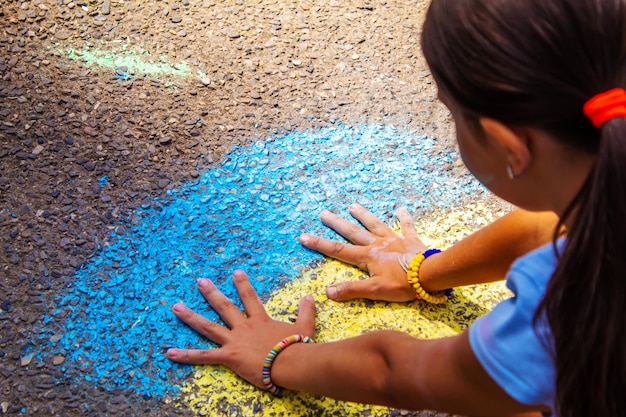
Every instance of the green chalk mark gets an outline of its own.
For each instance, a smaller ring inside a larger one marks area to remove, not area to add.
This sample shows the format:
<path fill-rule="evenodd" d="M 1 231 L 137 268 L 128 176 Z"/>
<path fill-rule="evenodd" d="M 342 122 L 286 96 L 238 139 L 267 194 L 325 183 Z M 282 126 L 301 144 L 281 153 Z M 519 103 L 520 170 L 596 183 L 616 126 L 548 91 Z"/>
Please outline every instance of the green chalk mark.
<path fill-rule="evenodd" d="M 146 53 L 141 54 L 133 51 L 115 52 L 110 52 L 83 50 L 77 53 L 74 49 L 69 49 L 68 54 L 70 59 L 82 61 L 89 65 L 94 64 L 100 67 L 115 69 L 125 67 L 130 74 L 138 75 L 145 74 L 156 76 L 162 75 L 173 76 L 186 76 L 190 71 L 188 64 L 184 62 L 173 64 L 166 62 L 167 58 L 163 56 L 159 58 L 158 62 L 145 60 L 141 55 L 150 57 L 150 54 Z"/>

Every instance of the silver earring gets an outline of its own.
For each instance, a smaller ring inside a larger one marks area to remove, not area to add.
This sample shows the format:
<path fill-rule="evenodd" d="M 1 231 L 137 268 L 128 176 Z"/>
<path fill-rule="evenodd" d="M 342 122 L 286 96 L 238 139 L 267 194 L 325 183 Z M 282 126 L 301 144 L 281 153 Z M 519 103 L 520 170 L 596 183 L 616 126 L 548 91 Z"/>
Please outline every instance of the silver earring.
<path fill-rule="evenodd" d="M 508 177 L 511 180 L 515 180 L 516 178 L 516 177 L 515 173 L 514 173 L 511 165 L 507 165 L 506 170 Z"/>

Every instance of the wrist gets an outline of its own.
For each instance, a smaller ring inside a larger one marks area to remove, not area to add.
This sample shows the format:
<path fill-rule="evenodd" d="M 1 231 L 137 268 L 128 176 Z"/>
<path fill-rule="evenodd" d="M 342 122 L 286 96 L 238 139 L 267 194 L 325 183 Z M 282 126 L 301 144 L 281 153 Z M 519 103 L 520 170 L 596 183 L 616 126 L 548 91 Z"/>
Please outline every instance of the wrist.
<path fill-rule="evenodd" d="M 285 351 L 292 351 L 296 345 L 300 345 L 308 343 L 314 343 L 313 339 L 303 335 L 295 334 L 282 340 L 270 350 L 263 364 L 262 375 L 262 379 L 265 389 L 278 396 L 282 396 L 283 386 L 278 381 L 282 379 L 275 376 L 280 373 L 278 369 L 279 368 L 279 358 L 285 359 L 286 354 Z M 287 369 L 284 365 L 282 369 Z M 292 368 L 289 372 L 293 372 Z M 283 359 L 281 362 L 285 362 Z"/>
<path fill-rule="evenodd" d="M 299 366 L 304 356 L 304 351 L 308 347 L 303 343 L 297 343 L 284 350 L 281 354 L 277 356 L 272 367 L 271 377 L 274 384 L 285 389 L 293 389 L 297 386 L 297 382 L 293 379 L 301 372 Z"/>
<path fill-rule="evenodd" d="M 442 281 L 438 279 L 438 269 L 437 267 L 439 258 L 440 258 L 442 253 L 436 253 L 426 258 L 422 263 L 420 269 L 420 282 L 422 287 L 425 291 L 430 292 L 435 292 L 444 290 L 448 288 Z"/>
<path fill-rule="evenodd" d="M 446 302 L 452 293 L 452 288 L 449 288 L 443 291 L 429 292 L 423 288 L 420 276 L 422 271 L 422 266 L 425 260 L 436 254 L 441 253 L 441 250 L 436 248 L 431 248 L 419 253 L 413 257 L 406 267 L 407 275 L 407 279 L 414 291 L 416 299 L 422 299 L 430 303 L 439 304 Z"/>

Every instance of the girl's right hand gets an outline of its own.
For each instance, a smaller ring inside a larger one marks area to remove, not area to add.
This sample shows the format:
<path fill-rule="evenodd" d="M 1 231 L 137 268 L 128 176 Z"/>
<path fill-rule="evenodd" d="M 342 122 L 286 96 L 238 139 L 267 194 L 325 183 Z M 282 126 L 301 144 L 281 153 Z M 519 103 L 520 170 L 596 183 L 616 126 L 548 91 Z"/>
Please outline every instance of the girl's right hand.
<path fill-rule="evenodd" d="M 418 253 L 427 249 L 416 233 L 412 216 L 404 207 L 398 210 L 397 217 L 400 223 L 402 235 L 399 235 L 365 208 L 355 203 L 350 206 L 350 214 L 361 223 L 363 228 L 328 211 L 323 211 L 320 216 L 323 223 L 351 242 L 352 245 L 307 234 L 301 235 L 300 240 L 305 247 L 355 266 L 369 273 L 370 278 L 364 280 L 341 282 L 330 285 L 326 290 L 328 298 L 339 301 L 361 298 L 399 302 L 415 300 L 415 292 L 408 282 L 406 272 L 398 260 L 403 258 L 408 261 Z"/>
<path fill-rule="evenodd" d="M 228 367 L 246 380 L 258 387 L 265 389 L 262 379 L 262 372 L 266 356 L 274 346 L 283 339 L 291 335 L 300 334 L 313 338 L 315 330 L 315 304 L 312 296 L 306 296 L 300 301 L 299 310 L 295 323 L 291 323 L 274 320 L 269 316 L 245 273 L 238 270 L 233 273 L 233 280 L 244 307 L 245 314 L 207 279 L 199 279 L 198 284 L 200 292 L 227 325 L 226 327 L 196 313 L 181 303 L 173 304 L 173 312 L 178 318 L 205 337 L 220 345 L 220 348 L 210 349 L 183 349 L 172 348 L 167 351 L 167 357 L 175 362 L 198 365 L 222 365 Z"/>

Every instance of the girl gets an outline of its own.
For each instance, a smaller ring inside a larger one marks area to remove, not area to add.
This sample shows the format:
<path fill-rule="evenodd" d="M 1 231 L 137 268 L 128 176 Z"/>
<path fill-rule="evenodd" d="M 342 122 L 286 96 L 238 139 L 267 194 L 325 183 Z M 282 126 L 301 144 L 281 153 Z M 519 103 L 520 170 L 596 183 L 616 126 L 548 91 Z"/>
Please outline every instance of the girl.
<path fill-rule="evenodd" d="M 245 308 L 245 316 L 206 279 L 199 281 L 200 290 L 230 328 L 213 323 L 178 303 L 172 308 L 179 318 L 223 347 L 212 350 L 168 350 L 170 359 L 187 364 L 224 364 L 255 385 L 279 394 L 282 388 L 306 391 L 339 399 L 409 409 L 432 409 L 463 415 L 498 416 L 544 412 L 562 416 L 621 416 L 626 411 L 626 353 L 623 332 L 626 327 L 626 220 L 626 89 L 626 0 L 433 0 L 424 23 L 422 48 L 439 90 L 439 96 L 454 116 L 460 152 L 468 169 L 492 192 L 521 208 L 442 253 L 426 249 L 415 233 L 407 210 L 399 210 L 403 236 L 396 235 L 361 206 L 353 205 L 350 212 L 365 228 L 360 228 L 329 213 L 322 213 L 322 220 L 353 243 L 349 245 L 304 234 L 302 244 L 370 271 L 370 280 L 330 286 L 327 296 L 338 300 L 361 297 L 401 301 L 418 296 L 432 302 L 445 302 L 441 289 L 503 277 L 514 294 L 458 336 L 434 340 L 419 340 L 399 332 L 381 331 L 334 343 L 313 344 L 315 306 L 311 296 L 303 298 L 295 324 L 278 322 L 269 318 L 244 273 L 238 270 L 233 277 Z"/>

